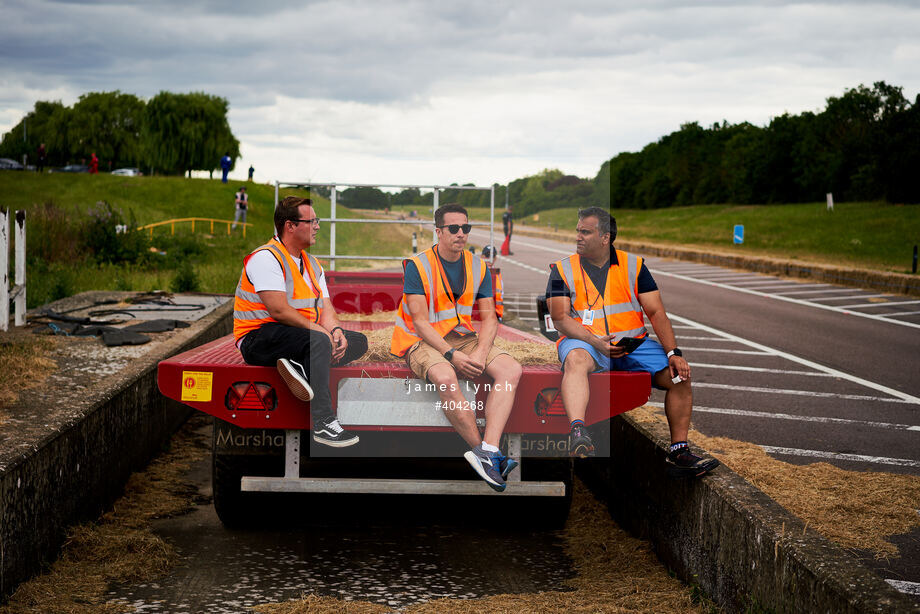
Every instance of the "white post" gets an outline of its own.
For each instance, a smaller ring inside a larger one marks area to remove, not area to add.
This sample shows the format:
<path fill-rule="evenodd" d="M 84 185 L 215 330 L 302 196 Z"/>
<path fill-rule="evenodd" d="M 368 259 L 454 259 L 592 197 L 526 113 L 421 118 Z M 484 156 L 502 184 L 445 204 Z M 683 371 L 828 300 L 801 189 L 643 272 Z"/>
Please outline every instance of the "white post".
<path fill-rule="evenodd" d="M 832 193 L 827 193 L 826 196 L 827 205 L 827 209 L 828 211 L 832 211 L 834 210 L 834 206 L 833 197 Z"/>
<path fill-rule="evenodd" d="M 279 201 L 279 182 L 277 179 L 275 182 L 274 199 L 275 203 L 274 201 L 273 211 L 277 208 Z"/>
<path fill-rule="evenodd" d="M 439 208 L 439 189 L 434 187 L 433 198 L 432 214 L 434 222 L 434 215 L 435 211 Z M 437 237 L 435 228 L 433 225 L 432 236 L 432 243 L 433 245 L 437 243 Z"/>
<path fill-rule="evenodd" d="M 335 271 L 335 267 L 336 261 L 335 257 L 336 253 L 336 226 L 335 221 L 331 222 L 330 237 L 330 252 L 331 256 L 330 267 L 330 271 Z M 334 221 L 336 218 L 336 209 L 337 193 L 336 186 L 332 184 L 331 189 L 330 205 L 331 203 L 330 216 Z"/>
<path fill-rule="evenodd" d="M 9 222 L 7 209 L 0 207 L 0 331 L 4 331 L 8 330 L 9 318 L 9 279 L 8 275 L 9 245 Z"/>
<path fill-rule="evenodd" d="M 26 215 L 25 210 L 17 210 L 15 221 L 16 226 L 15 233 L 15 296 L 14 300 L 15 322 L 15 326 L 20 326 L 25 325 L 26 307 L 26 231 L 25 227 Z"/>

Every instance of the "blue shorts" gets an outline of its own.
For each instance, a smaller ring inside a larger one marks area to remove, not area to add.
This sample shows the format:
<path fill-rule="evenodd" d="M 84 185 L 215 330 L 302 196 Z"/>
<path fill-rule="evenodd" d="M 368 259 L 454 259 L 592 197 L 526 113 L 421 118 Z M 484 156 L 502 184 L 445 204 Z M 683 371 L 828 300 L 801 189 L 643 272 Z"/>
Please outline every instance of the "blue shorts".
<path fill-rule="evenodd" d="M 566 356 L 572 349 L 579 348 L 588 352 L 593 358 L 598 368 L 594 372 L 613 371 L 644 371 L 650 374 L 654 386 L 654 375 L 660 371 L 669 367 L 668 359 L 661 345 L 653 339 L 647 337 L 632 353 L 620 358 L 610 358 L 603 355 L 596 349 L 586 342 L 580 340 L 569 338 L 564 339 L 558 346 L 559 361 L 564 364 Z"/>

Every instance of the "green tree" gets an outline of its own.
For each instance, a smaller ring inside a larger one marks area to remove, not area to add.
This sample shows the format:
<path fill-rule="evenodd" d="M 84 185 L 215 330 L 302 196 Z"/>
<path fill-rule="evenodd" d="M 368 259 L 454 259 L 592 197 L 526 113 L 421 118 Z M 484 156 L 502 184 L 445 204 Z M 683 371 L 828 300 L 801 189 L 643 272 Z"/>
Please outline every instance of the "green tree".
<path fill-rule="evenodd" d="M 80 158 L 89 158 L 94 151 L 103 163 L 114 168 L 120 166 L 133 166 L 139 164 L 141 159 L 140 134 L 145 108 L 144 102 L 134 95 L 116 92 L 95 92 L 82 95 L 77 103 L 73 107 L 67 132 L 72 154 Z"/>
<path fill-rule="evenodd" d="M 35 162 L 37 148 L 42 143 L 46 144 L 47 160 L 48 165 L 61 165 L 72 159 L 66 130 L 70 120 L 70 109 L 59 102 L 36 101 L 33 110 L 15 125 L 10 132 L 4 134 L 0 147 L 0 157 L 8 157 L 21 161 L 23 154 L 27 154 L 29 163 Z"/>
<path fill-rule="evenodd" d="M 181 174 L 195 170 L 212 170 L 218 167 L 220 158 L 227 152 L 235 161 L 239 156 L 239 142 L 232 133 L 227 118 L 229 106 L 226 99 L 201 92 L 178 94 L 163 91 L 152 98 L 147 104 L 142 134 L 144 156 L 148 164 L 155 169 L 170 174 Z"/>

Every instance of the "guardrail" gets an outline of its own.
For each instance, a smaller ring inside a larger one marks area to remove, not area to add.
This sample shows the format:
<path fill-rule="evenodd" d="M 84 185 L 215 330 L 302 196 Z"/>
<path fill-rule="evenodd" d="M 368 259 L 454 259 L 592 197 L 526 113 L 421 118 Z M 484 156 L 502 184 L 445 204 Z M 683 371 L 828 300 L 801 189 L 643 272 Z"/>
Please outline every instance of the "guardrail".
<path fill-rule="evenodd" d="M 239 225 L 243 227 L 243 236 L 245 239 L 247 226 L 254 225 L 251 223 L 245 222 L 235 222 L 232 220 L 223 220 L 211 218 L 189 217 L 191 218 L 178 218 L 145 225 L 138 228 L 138 230 L 149 230 L 151 239 L 153 235 L 153 229 L 160 226 L 170 225 L 171 235 L 175 235 L 175 225 L 178 223 L 191 222 L 191 231 L 195 232 L 195 221 L 210 223 L 210 232 L 214 234 L 214 223 L 226 224 L 227 235 L 231 235 L 231 226 L 235 224 Z"/>
<path fill-rule="evenodd" d="M 23 210 L 16 210 L 15 215 L 15 269 L 14 286 L 10 289 L 9 282 L 9 213 L 7 209 L 0 207 L 0 331 L 8 331 L 9 321 L 9 304 L 11 299 L 14 303 L 15 316 L 13 321 L 16 326 L 24 326 L 26 319 L 26 262 L 25 253 L 26 233 L 25 222 L 27 213 Z"/>

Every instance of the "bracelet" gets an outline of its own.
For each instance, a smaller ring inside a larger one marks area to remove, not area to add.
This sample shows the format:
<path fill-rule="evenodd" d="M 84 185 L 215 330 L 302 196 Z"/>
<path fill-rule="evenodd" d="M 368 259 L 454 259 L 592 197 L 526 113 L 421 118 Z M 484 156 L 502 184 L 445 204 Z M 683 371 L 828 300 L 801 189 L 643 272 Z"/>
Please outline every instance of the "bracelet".
<path fill-rule="evenodd" d="M 680 349 L 679 348 L 675 348 L 673 349 L 667 353 L 667 358 L 669 358 L 672 356 L 681 356 L 682 358 L 682 353 Z"/>
<path fill-rule="evenodd" d="M 345 331 L 344 330 L 341 326 L 336 326 L 330 331 L 330 335 L 331 335 L 337 330 L 342 330 L 344 336 Z"/>

